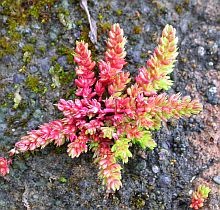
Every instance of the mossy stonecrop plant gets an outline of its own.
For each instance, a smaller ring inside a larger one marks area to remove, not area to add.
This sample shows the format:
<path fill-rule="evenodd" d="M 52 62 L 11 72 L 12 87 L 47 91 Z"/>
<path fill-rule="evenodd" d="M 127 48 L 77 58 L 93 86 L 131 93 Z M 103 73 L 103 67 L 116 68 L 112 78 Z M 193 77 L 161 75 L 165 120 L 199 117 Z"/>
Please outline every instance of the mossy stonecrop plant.
<path fill-rule="evenodd" d="M 177 39 L 175 36 L 176 31 L 171 25 L 166 25 L 163 31 L 158 45 L 153 54 L 147 62 L 145 67 L 140 68 L 136 80 L 136 84 L 129 84 L 130 80 L 129 73 L 121 71 L 126 63 L 125 59 L 126 53 L 124 47 L 126 42 L 123 31 L 118 24 L 114 24 L 111 28 L 107 42 L 107 49 L 105 53 L 104 60 L 98 61 L 99 75 L 96 79 L 94 69 L 97 63 L 91 59 L 91 52 L 88 48 L 88 44 L 83 41 L 76 42 L 76 47 L 74 55 L 74 60 L 78 66 L 75 70 L 78 77 L 74 82 L 78 88 L 75 94 L 79 97 L 74 100 L 68 100 L 61 99 L 57 105 L 58 109 L 63 112 L 64 118 L 48 123 L 41 125 L 38 130 L 29 131 L 27 136 L 22 137 L 20 141 L 15 144 L 15 148 L 10 151 L 11 156 L 23 152 L 39 148 L 43 148 L 50 143 L 54 143 L 57 146 L 61 146 L 67 141 L 67 152 L 71 158 L 77 157 L 82 153 L 91 150 L 94 154 L 95 163 L 97 163 L 99 168 L 98 176 L 103 180 L 103 184 L 106 185 L 108 191 L 113 191 L 117 190 L 122 186 L 121 179 L 121 168 L 120 162 L 127 163 L 128 159 L 132 155 L 129 149 L 132 144 L 139 143 L 143 149 L 148 148 L 153 149 L 156 145 L 151 136 L 151 131 L 161 128 L 161 122 L 171 118 L 189 117 L 190 115 L 199 113 L 202 107 L 198 100 L 192 100 L 187 96 L 181 99 L 179 94 L 168 96 L 164 93 L 157 95 L 157 91 L 169 89 L 172 84 L 169 75 L 173 70 L 175 60 L 177 56 Z M 2 157 L 0 165 L 2 175 L 8 174 L 8 163 L 6 159 Z"/>
<path fill-rule="evenodd" d="M 211 189 L 208 187 L 204 185 L 200 185 L 195 192 L 193 192 L 191 203 L 190 207 L 196 210 L 203 207 L 205 201 L 208 197 L 210 192 L 211 192 Z"/>

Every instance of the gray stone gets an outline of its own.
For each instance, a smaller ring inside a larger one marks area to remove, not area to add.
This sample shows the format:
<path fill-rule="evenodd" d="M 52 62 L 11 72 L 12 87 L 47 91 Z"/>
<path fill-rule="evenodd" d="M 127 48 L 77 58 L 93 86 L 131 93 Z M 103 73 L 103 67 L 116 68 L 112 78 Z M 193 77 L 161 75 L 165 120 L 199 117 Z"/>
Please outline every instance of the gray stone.
<path fill-rule="evenodd" d="M 55 34 L 52 30 L 52 32 L 50 32 L 49 36 L 50 34 L 50 39 L 54 41 L 55 40 L 56 40 L 58 36 L 56 32 Z"/>
<path fill-rule="evenodd" d="M 17 28 L 18 32 L 22 33 L 23 34 L 31 34 L 32 32 L 32 30 L 26 26 L 18 26 Z"/>
<path fill-rule="evenodd" d="M 133 59 L 136 63 L 140 63 L 140 56 L 141 52 L 139 51 L 133 51 Z"/>
<path fill-rule="evenodd" d="M 30 72 L 32 73 L 36 73 L 38 70 L 39 69 L 35 66 L 30 66 Z"/>
<path fill-rule="evenodd" d="M 144 26 L 144 30 L 145 32 L 149 32 L 151 28 L 151 25 L 149 24 L 145 24 Z"/>
<path fill-rule="evenodd" d="M 38 199 L 39 198 L 38 194 L 34 194 L 33 197 L 33 199 Z"/>
<path fill-rule="evenodd" d="M 39 59 L 37 63 L 39 63 L 40 67 L 40 69 L 42 72 L 47 71 L 45 72 L 49 71 L 50 67 L 50 62 L 49 58 L 42 58 L 44 59 Z"/>
<path fill-rule="evenodd" d="M 57 61 L 61 66 L 66 66 L 67 62 L 66 56 L 61 56 L 63 57 L 59 57 Z"/>
<path fill-rule="evenodd" d="M 143 4 L 142 8 L 142 12 L 147 13 L 149 13 L 151 9 L 147 6 L 144 4 Z"/>
<path fill-rule="evenodd" d="M 15 161 L 14 164 L 14 168 L 18 169 L 23 171 L 28 169 L 27 164 L 26 166 L 25 162 L 21 161 Z"/>
<path fill-rule="evenodd" d="M 211 48 L 211 53 L 214 54 L 218 52 L 218 45 L 219 44 L 215 43 L 214 44 Z"/>
<path fill-rule="evenodd" d="M 205 55 L 205 51 L 204 47 L 200 46 L 199 45 L 198 51 L 198 55 L 202 57 Z"/>
<path fill-rule="evenodd" d="M 40 109 L 38 109 L 33 113 L 33 117 L 36 119 L 38 119 L 42 118 L 43 115 Z"/>
<path fill-rule="evenodd" d="M 147 161 L 143 160 L 139 162 L 136 167 L 136 170 L 141 171 L 145 169 L 146 169 L 146 162 Z"/>
<path fill-rule="evenodd" d="M 169 148 L 168 142 L 162 142 L 162 146 L 161 144 L 162 148 L 164 148 L 166 150 L 170 149 Z"/>
<path fill-rule="evenodd" d="M 163 174 L 165 175 L 161 175 L 159 179 L 159 185 L 162 187 L 166 187 L 171 184 L 171 178 L 167 175 Z"/>
<path fill-rule="evenodd" d="M 213 176 L 213 180 L 216 184 L 220 185 L 220 176 L 215 176 L 214 178 Z"/>
<path fill-rule="evenodd" d="M 0 200 L 0 206 L 2 207 L 6 207 L 7 205 L 7 203 L 1 199 Z"/>
<path fill-rule="evenodd" d="M 7 33 L 8 32 L 4 29 L 1 29 L 1 33 L 2 35 L 6 35 Z"/>
<path fill-rule="evenodd" d="M 188 31 L 189 19 L 188 18 L 185 18 L 181 21 L 180 26 L 181 30 L 184 34 L 185 33 Z"/>
<path fill-rule="evenodd" d="M 2 62 L 7 64 L 7 65 L 12 62 L 12 56 L 8 55 L 7 55 L 2 58 Z"/>
<path fill-rule="evenodd" d="M 78 31 L 74 33 L 73 36 L 77 39 L 81 38 L 80 37 L 80 31 Z"/>
<path fill-rule="evenodd" d="M 170 156 L 169 151 L 165 149 L 161 149 L 159 153 L 159 160 L 163 161 L 162 160 L 164 161 L 167 160 L 167 157 Z"/>
<path fill-rule="evenodd" d="M 4 121 L 5 115 L 3 112 L 0 112 L 0 123 L 3 123 L 5 120 Z M 1 111 L 1 110 L 0 109 L 0 111 Z"/>
<path fill-rule="evenodd" d="M 209 62 L 209 64 L 208 62 L 209 66 L 213 66 L 214 65 L 213 62 Z"/>
<path fill-rule="evenodd" d="M 216 94 L 217 92 L 217 87 L 213 86 L 214 87 L 209 88 L 209 92 L 212 94 Z"/>
<path fill-rule="evenodd" d="M 2 22 L 5 23 L 7 22 L 8 18 L 7 16 L 2 16 Z"/>
<path fill-rule="evenodd" d="M 16 84 L 22 83 L 23 82 L 25 78 L 24 74 L 16 74 L 18 73 L 14 74 L 13 78 L 13 82 Z"/>
<path fill-rule="evenodd" d="M 25 45 L 24 42 L 19 42 L 18 47 L 19 45 L 19 47 L 21 50 L 24 46 Z"/>
<path fill-rule="evenodd" d="M 34 29 L 38 30 L 42 28 L 41 27 L 38 23 L 35 23 L 31 25 L 31 28 Z"/>
<path fill-rule="evenodd" d="M 152 165 L 152 170 L 155 174 L 159 172 L 160 170 L 158 166 L 154 165 L 153 167 Z"/>

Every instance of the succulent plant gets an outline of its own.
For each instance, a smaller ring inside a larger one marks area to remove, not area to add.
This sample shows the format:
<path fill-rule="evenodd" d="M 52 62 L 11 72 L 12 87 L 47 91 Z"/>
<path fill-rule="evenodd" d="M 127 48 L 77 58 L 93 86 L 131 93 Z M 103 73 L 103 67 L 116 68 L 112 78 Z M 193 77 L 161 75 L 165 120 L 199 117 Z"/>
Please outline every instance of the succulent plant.
<path fill-rule="evenodd" d="M 193 191 L 192 199 L 190 207 L 196 210 L 202 207 L 203 207 L 205 201 L 208 197 L 208 196 L 211 191 L 211 189 L 210 188 L 205 186 L 206 185 L 200 185 L 194 193 Z"/>
<path fill-rule="evenodd" d="M 117 190 L 122 186 L 121 177 L 121 172 L 122 168 L 119 162 L 127 163 L 132 154 L 129 148 L 134 144 L 138 143 L 143 149 L 148 148 L 152 150 L 156 146 L 156 142 L 152 139 L 151 130 L 158 130 L 161 126 L 161 122 L 173 118 L 188 117 L 201 111 L 202 107 L 198 100 L 193 100 L 188 96 L 181 98 L 179 93 L 169 96 L 164 93 L 157 94 L 158 91 L 170 89 L 172 82 L 169 75 L 173 70 L 174 64 L 178 55 L 177 46 L 176 30 L 170 25 L 166 25 L 163 31 L 158 46 L 144 67 L 140 68 L 138 74 L 135 79 L 135 84 L 130 84 L 131 79 L 129 72 L 122 71 L 123 67 L 127 64 L 125 60 L 126 52 L 124 47 L 126 42 L 123 31 L 118 24 L 114 24 L 111 28 L 107 42 L 107 49 L 104 56 L 104 59 L 98 62 L 99 75 L 97 77 L 95 72 L 96 62 L 92 60 L 91 52 L 88 48 L 88 44 L 83 41 L 76 42 L 76 48 L 74 52 L 74 60 L 77 65 L 75 69 L 78 78 L 74 80 L 77 87 L 75 95 L 79 97 L 74 100 L 68 100 L 60 99 L 57 105 L 58 109 L 63 112 L 64 118 L 48 123 L 41 125 L 37 130 L 33 130 L 29 132 L 18 141 L 10 152 L 11 157 L 19 153 L 42 148 L 51 143 L 60 146 L 67 142 L 67 153 L 72 158 L 77 157 L 82 153 L 91 150 L 94 154 L 94 161 L 98 164 L 99 170 L 98 176 L 102 179 L 104 184 L 110 192 Z M 3 176 L 9 172 L 6 159 L 2 158 L 0 162 L 0 171 Z"/>

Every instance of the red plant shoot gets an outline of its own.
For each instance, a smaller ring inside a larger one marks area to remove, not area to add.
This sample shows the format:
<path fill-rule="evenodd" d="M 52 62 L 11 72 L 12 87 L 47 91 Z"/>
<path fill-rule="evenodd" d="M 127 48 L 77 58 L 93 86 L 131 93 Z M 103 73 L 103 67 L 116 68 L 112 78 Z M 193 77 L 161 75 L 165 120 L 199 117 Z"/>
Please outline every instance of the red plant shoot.
<path fill-rule="evenodd" d="M 127 163 L 132 154 L 129 149 L 132 144 L 139 143 L 142 148 L 148 148 L 152 149 L 157 145 L 151 136 L 151 131 L 161 127 L 161 122 L 172 118 L 188 117 L 201 111 L 202 107 L 198 100 L 192 100 L 188 96 L 181 98 L 179 93 L 169 96 L 165 93 L 157 94 L 159 90 L 167 90 L 173 85 L 169 75 L 173 70 L 177 55 L 177 39 L 175 35 L 176 31 L 171 25 L 166 25 L 163 31 L 158 46 L 144 67 L 140 68 L 138 74 L 135 79 L 136 84 L 130 84 L 130 73 L 121 71 L 126 63 L 125 59 L 126 53 L 124 48 L 126 41 L 123 31 L 118 24 L 114 24 L 109 33 L 109 37 L 107 41 L 107 49 L 103 59 L 96 64 L 92 59 L 91 52 L 88 48 L 88 44 L 83 41 L 76 42 L 76 47 L 74 55 L 74 60 L 78 66 L 74 69 L 78 78 L 74 81 L 77 87 L 76 93 L 77 99 L 73 100 L 60 99 L 57 108 L 63 112 L 64 118 L 48 123 L 42 125 L 36 130 L 31 131 L 18 142 L 10 152 L 10 156 L 31 150 L 42 148 L 51 143 L 60 146 L 67 142 L 67 153 L 72 158 L 77 157 L 81 154 L 90 150 L 94 153 L 95 162 L 99 168 L 98 176 L 102 179 L 104 184 L 109 192 L 117 190 L 122 186 L 121 177 L 121 168 L 119 161 Z M 0 162 L 0 173 L 4 176 L 9 172 L 7 159 L 1 157 Z M 96 79 L 94 69 L 97 65 L 100 73 Z"/>
<path fill-rule="evenodd" d="M 210 188 L 203 185 L 200 185 L 195 192 L 193 192 L 191 203 L 190 207 L 194 209 L 195 210 L 196 210 L 203 207 L 205 201 L 208 197 L 209 194 L 211 190 Z"/>

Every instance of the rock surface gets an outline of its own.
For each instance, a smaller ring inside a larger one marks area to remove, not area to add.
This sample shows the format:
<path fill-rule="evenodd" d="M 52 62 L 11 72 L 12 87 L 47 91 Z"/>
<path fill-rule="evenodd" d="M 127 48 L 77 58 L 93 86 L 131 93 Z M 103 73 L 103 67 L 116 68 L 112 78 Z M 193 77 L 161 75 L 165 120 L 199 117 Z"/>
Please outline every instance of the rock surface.
<path fill-rule="evenodd" d="M 153 50 L 165 24 L 171 24 L 176 28 L 179 39 L 179 52 L 178 61 L 172 74 L 174 84 L 169 93 L 180 92 L 184 95 L 190 95 L 199 98 L 205 107 L 202 114 L 186 119 L 167 122 L 159 132 L 155 132 L 154 137 L 159 146 L 153 151 L 142 151 L 137 147 L 132 148 L 133 155 L 128 164 L 124 165 L 123 176 L 123 187 L 113 195 L 106 195 L 103 187 L 97 177 L 98 170 L 92 161 L 92 154 L 88 153 L 74 160 L 68 157 L 64 147 L 56 148 L 52 145 L 40 151 L 20 155 L 14 162 L 10 175 L 4 178 L 0 177 L 0 210 L 25 209 L 28 205 L 32 210 L 89 209 L 150 209 L 182 210 L 189 209 L 190 201 L 189 191 L 201 183 L 211 186 L 212 192 L 208 201 L 203 209 L 219 209 L 220 197 L 218 185 L 213 177 L 218 175 L 220 156 L 220 116 L 220 71 L 219 56 L 220 34 L 219 17 L 220 6 L 217 0 L 183 0 L 135 1 L 131 0 L 123 1 L 116 0 L 108 1 L 93 0 L 88 2 L 89 9 L 93 18 L 97 21 L 98 31 L 98 43 L 96 47 L 91 46 L 97 58 L 102 59 L 108 29 L 111 24 L 118 22 L 124 30 L 128 41 L 126 48 L 128 52 L 127 59 L 128 64 L 125 69 L 135 75 L 139 67 L 144 64 L 149 55 L 149 51 Z M 4 155 L 27 131 L 37 128 L 41 123 L 50 121 L 61 116 L 53 105 L 62 97 L 70 100 L 74 94 L 74 65 L 71 61 L 71 51 L 77 38 L 88 40 L 89 24 L 85 13 L 80 7 L 78 1 L 70 0 L 58 0 L 41 19 L 29 18 L 25 25 L 17 26 L 15 31 L 22 34 L 22 38 L 14 44 L 17 48 L 13 54 L 6 53 L 6 48 L 1 47 L 0 70 L 0 156 Z M 6 22 L 9 17 L 4 12 L 5 8 L 1 4 L 0 9 L 0 37 L 7 36 L 8 27 Z M 58 17 L 59 13 L 66 14 L 74 27 L 70 29 L 61 24 Z M 14 104 L 13 99 L 16 88 L 20 88 L 21 101 L 17 109 L 13 109 Z M 59 86 L 54 85 L 54 78 L 59 80 Z M 54 72 L 49 71 L 53 65 Z M 24 52 L 28 52 L 24 60 Z"/>

